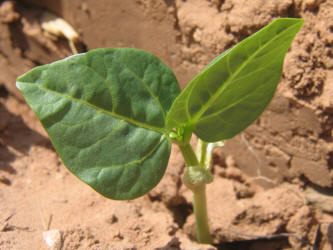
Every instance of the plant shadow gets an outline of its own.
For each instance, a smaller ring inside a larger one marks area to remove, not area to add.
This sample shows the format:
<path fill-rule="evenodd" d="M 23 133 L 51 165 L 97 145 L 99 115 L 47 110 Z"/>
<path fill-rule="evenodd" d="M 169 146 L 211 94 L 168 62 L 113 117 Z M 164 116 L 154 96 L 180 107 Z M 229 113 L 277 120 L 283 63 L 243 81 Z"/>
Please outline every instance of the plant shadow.
<path fill-rule="evenodd" d="M 14 168 L 11 163 L 15 160 L 18 155 L 27 155 L 31 146 L 34 145 L 40 145 L 48 148 L 52 148 L 51 144 L 48 138 L 33 130 L 26 125 L 23 120 L 21 116 L 11 113 L 6 107 L 3 101 L 9 98 L 8 93 L 4 87 L 0 87 L 0 173 L 4 172 L 8 174 L 16 174 L 18 170 Z"/>

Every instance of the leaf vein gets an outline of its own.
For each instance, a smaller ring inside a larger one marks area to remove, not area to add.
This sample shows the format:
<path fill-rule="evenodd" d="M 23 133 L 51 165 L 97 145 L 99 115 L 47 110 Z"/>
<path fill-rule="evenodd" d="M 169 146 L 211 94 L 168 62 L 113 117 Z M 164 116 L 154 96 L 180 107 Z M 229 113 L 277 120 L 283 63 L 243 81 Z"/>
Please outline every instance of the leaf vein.
<path fill-rule="evenodd" d="M 61 122 L 60 124 L 65 127 L 70 128 L 78 126 L 82 126 L 91 121 L 97 118 L 100 113 L 101 115 L 101 112 L 99 111 L 96 113 L 91 117 L 81 122 L 73 124 L 70 124 L 65 122 Z"/>
<path fill-rule="evenodd" d="M 152 90 L 144 80 L 142 79 L 133 71 L 123 63 L 119 61 L 119 64 L 124 68 L 130 72 L 138 81 L 142 83 L 142 84 L 153 98 L 155 101 L 159 106 L 162 113 L 163 118 L 165 121 L 166 116 L 165 112 L 157 96 L 156 97 Z"/>
<path fill-rule="evenodd" d="M 229 77 L 225 83 L 221 85 L 221 86 L 216 92 L 212 98 L 205 104 L 202 107 L 196 114 L 193 118 L 191 122 L 191 123 L 195 124 L 200 118 L 215 101 L 224 91 L 231 83 L 235 78 L 243 69 L 247 64 L 250 61 L 265 48 L 268 46 L 280 37 L 281 36 L 276 36 L 263 45 L 261 44 L 256 52 L 252 54 L 252 55 L 242 62 L 236 71 L 230 76 Z M 293 28 L 294 24 L 293 26 L 290 26 L 280 33 L 282 35 L 289 32 L 289 29 Z M 230 56 L 230 54 L 227 55 Z M 227 60 L 228 62 L 228 57 Z"/>
<path fill-rule="evenodd" d="M 105 114 L 116 118 L 121 119 L 138 127 L 142 127 L 143 128 L 152 130 L 156 132 L 164 134 L 168 134 L 170 132 L 165 128 L 161 128 L 146 124 L 139 121 L 136 121 L 125 116 L 122 116 L 112 111 L 108 111 L 92 104 L 80 99 L 76 99 L 71 96 L 60 93 L 51 89 L 45 87 L 41 85 L 37 85 L 33 83 L 25 82 L 23 83 L 25 84 L 29 84 L 34 86 L 35 87 L 43 89 L 52 93 L 56 95 L 58 95 L 70 100 L 74 102 L 78 102 L 85 105 L 90 107 Z"/>
<path fill-rule="evenodd" d="M 102 169 L 116 167 L 127 167 L 133 165 L 139 165 L 151 156 L 159 147 L 167 138 L 163 135 L 161 138 L 161 140 L 153 147 L 151 151 L 150 151 L 145 155 L 139 159 L 137 160 L 132 161 L 124 164 L 117 164 L 106 166 L 101 167 L 97 167 L 98 168 Z M 92 167 L 92 168 L 96 168 L 96 167 Z"/>
<path fill-rule="evenodd" d="M 112 108 L 113 110 L 114 108 L 114 99 L 112 91 L 111 86 L 110 87 L 106 79 L 91 67 L 85 64 L 77 63 L 73 63 L 73 65 L 83 66 L 84 67 L 91 71 L 91 72 L 103 80 L 103 82 L 107 88 L 111 96 Z"/>
<path fill-rule="evenodd" d="M 263 85 L 259 85 L 250 92 L 239 99 L 235 102 L 229 105 L 223 109 L 209 115 L 202 117 L 200 121 L 202 121 L 212 118 L 210 117 L 218 116 L 218 115 L 223 113 L 229 109 L 245 100 L 248 97 L 254 92 L 255 92 L 259 89 L 265 86 Z M 221 117 L 218 118 L 222 119 Z M 223 121 L 225 121 L 224 119 Z"/>
<path fill-rule="evenodd" d="M 105 135 L 100 138 L 96 141 L 95 141 L 91 144 L 83 147 L 75 146 L 72 145 L 73 147 L 84 150 L 88 149 L 93 146 L 96 145 L 104 140 L 109 137 L 117 131 L 124 122 L 123 120 L 119 120 L 119 121 L 111 131 L 110 131 Z"/>

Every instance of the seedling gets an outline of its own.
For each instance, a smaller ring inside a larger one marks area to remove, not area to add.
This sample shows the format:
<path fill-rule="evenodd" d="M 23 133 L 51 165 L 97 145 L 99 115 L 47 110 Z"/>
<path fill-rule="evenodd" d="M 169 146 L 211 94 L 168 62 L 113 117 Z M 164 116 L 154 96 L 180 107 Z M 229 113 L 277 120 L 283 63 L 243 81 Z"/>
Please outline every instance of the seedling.
<path fill-rule="evenodd" d="M 220 142 L 233 137 L 250 125 L 264 110 L 271 100 L 281 76 L 284 58 L 294 37 L 303 24 L 303 19 L 280 18 L 218 56 L 181 91 L 173 72 L 155 56 L 145 51 L 130 48 L 96 49 L 46 65 L 37 67 L 17 79 L 17 86 L 20 90 L 48 133 L 55 148 L 63 162 L 72 173 L 105 197 L 118 200 L 128 200 L 142 196 L 156 186 L 164 175 L 170 155 L 171 143 L 175 143 L 179 146 L 187 166 L 187 170 L 184 176 L 184 184 L 193 191 L 194 200 L 193 204 L 195 213 L 198 241 L 202 243 L 212 243 L 207 215 L 205 186 L 213 180 L 209 167 L 212 148 Z M 197 156 L 189 142 L 193 133 L 199 138 Z"/>

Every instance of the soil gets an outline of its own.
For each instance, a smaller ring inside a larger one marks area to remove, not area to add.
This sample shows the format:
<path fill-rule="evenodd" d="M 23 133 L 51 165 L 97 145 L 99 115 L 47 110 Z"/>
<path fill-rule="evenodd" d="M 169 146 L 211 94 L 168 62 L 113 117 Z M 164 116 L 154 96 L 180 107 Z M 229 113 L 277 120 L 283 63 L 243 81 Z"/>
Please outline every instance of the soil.
<path fill-rule="evenodd" d="M 85 0 L 61 1 L 20 0 L 22 1 L 0 1 L 0 249 L 225 249 L 318 249 L 327 250 L 333 247 L 333 43 L 333 2 L 329 0 L 253 0 L 250 5 L 247 0 L 166 0 L 162 1 L 144 0 L 129 1 L 115 0 Z M 135 47 L 153 52 L 173 69 L 182 87 L 214 57 L 278 17 L 299 17 L 307 19 L 286 57 L 282 78 L 276 95 L 269 107 L 259 119 L 245 131 L 227 142 L 226 146 L 215 151 L 213 157 L 214 182 L 206 187 L 211 228 L 214 240 L 214 245 L 200 245 L 195 242 L 195 229 L 191 193 L 183 186 L 181 179 L 185 166 L 177 147 L 172 147 L 172 154 L 166 174 L 160 183 L 149 194 L 132 201 L 113 201 L 102 197 L 67 171 L 54 150 L 44 130 L 15 87 L 16 77 L 37 65 L 45 64 L 72 54 L 67 38 L 57 36 L 42 28 L 43 16 L 46 11 L 61 17 L 73 26 L 81 37 L 74 42 L 80 52 L 99 47 Z"/>

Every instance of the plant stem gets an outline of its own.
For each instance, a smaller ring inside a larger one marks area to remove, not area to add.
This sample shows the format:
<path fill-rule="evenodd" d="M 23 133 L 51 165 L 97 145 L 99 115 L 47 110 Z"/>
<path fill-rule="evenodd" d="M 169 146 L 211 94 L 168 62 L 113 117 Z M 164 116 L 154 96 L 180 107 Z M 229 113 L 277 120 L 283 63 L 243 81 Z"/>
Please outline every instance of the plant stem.
<path fill-rule="evenodd" d="M 210 233 L 208 221 L 207 207 L 206 196 L 206 186 L 204 183 L 200 188 L 192 189 L 193 195 L 193 204 L 195 216 L 196 224 L 197 239 L 199 243 L 204 243 L 208 244 L 212 243 L 212 239 Z M 192 147 L 189 143 L 182 144 L 178 144 L 181 151 L 187 166 L 187 167 L 196 166 L 200 165 L 197 157 Z"/>
<path fill-rule="evenodd" d="M 179 147 L 181 151 L 184 158 L 185 162 L 187 166 L 187 167 L 192 166 L 198 166 L 199 164 L 199 162 L 194 151 L 193 150 L 192 146 L 188 143 L 184 144 L 178 144 Z"/>
<path fill-rule="evenodd" d="M 197 156 L 200 162 L 200 165 L 207 169 L 209 168 L 209 163 L 207 166 L 207 158 L 211 158 L 211 155 L 208 155 L 207 157 L 207 151 L 208 143 L 203 141 L 199 139 L 198 138 L 197 147 Z"/>
<path fill-rule="evenodd" d="M 203 185 L 203 188 L 200 189 L 193 192 L 193 199 L 194 199 L 193 203 L 195 216 L 196 226 L 197 239 L 199 243 L 203 243 L 210 244 L 212 243 L 212 239 L 210 233 L 208 221 L 207 205 L 206 196 L 206 185 Z"/>

